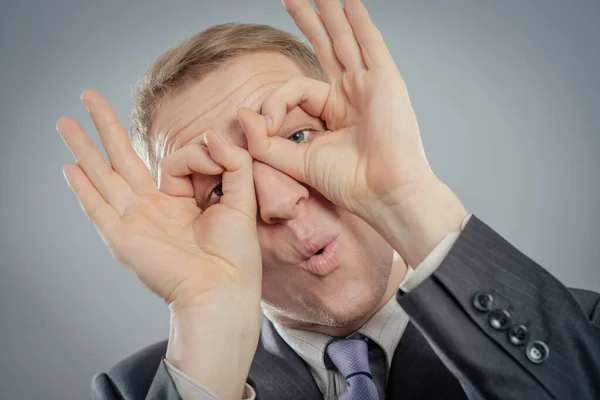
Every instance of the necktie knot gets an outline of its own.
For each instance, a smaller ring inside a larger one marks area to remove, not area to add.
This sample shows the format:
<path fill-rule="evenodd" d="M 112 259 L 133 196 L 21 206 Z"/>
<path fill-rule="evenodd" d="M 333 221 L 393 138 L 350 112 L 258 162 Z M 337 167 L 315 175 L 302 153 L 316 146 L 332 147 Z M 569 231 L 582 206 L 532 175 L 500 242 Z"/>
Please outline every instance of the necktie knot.
<path fill-rule="evenodd" d="M 352 400 L 356 399 L 367 400 L 374 400 L 378 399 L 377 391 L 371 376 L 368 357 L 368 345 L 363 335 L 357 335 L 351 338 L 340 340 L 335 340 L 329 343 L 326 349 L 327 355 L 338 370 L 344 377 L 346 381 L 346 392 L 338 398 L 341 400 Z"/>

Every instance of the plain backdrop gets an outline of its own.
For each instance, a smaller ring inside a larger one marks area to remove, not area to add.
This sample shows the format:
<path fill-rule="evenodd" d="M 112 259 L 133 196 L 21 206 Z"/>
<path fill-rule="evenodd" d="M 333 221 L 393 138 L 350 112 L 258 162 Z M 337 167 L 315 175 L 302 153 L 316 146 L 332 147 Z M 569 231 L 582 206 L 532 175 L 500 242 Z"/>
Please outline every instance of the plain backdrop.
<path fill-rule="evenodd" d="M 278 0 L 153 1 L 147 0 L 3 1 L 0 10 L 0 146 L 1 196 L 0 219 L 0 399 L 72 399 L 89 397 L 90 378 L 134 351 L 168 336 L 168 308 L 113 259 L 65 182 L 61 166 L 74 160 L 55 129 L 55 121 L 64 114 L 77 118 L 98 146 L 100 141 L 78 97 L 85 87 L 100 91 L 114 107 L 121 121 L 128 128 L 132 88 L 141 72 L 166 48 L 213 24 L 231 21 L 265 23 L 300 34 Z M 514 0 L 484 2 L 435 0 L 426 1 L 368 0 L 367 5 L 407 83 L 421 129 L 425 149 L 434 172 L 453 189 L 468 209 L 567 285 L 600 291 L 599 249 L 600 141 L 598 130 L 600 123 L 600 1 Z"/>

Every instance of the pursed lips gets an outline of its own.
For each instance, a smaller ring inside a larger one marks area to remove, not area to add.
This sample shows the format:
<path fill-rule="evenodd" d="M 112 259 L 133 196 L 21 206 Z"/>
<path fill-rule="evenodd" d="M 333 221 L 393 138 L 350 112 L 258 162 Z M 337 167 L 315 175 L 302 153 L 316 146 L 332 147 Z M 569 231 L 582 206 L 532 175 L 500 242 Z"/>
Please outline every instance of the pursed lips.
<path fill-rule="evenodd" d="M 309 231 L 310 233 L 303 235 L 303 238 L 299 238 L 294 233 L 292 241 L 294 242 L 288 244 L 287 248 L 292 251 L 285 254 L 281 254 L 281 260 L 288 264 L 297 265 L 307 260 L 316 254 L 322 252 L 324 248 L 338 237 L 339 233 L 330 229 L 322 228 L 318 228 Z"/>

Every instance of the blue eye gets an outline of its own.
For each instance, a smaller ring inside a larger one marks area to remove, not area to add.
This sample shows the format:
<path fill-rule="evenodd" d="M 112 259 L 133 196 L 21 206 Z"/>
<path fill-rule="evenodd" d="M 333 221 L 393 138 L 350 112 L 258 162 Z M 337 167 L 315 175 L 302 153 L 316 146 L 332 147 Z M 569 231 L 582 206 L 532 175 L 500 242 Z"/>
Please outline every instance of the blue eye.
<path fill-rule="evenodd" d="M 303 143 L 307 141 L 307 137 L 309 137 L 311 133 L 309 129 L 304 129 L 293 133 L 288 139 L 297 143 Z"/>

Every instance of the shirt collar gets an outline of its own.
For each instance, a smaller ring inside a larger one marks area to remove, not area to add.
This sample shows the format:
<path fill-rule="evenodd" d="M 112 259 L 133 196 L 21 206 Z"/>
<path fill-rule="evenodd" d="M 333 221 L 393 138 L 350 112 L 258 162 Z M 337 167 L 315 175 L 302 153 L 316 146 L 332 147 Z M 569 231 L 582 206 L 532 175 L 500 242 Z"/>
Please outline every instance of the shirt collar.
<path fill-rule="evenodd" d="M 400 339 L 409 321 L 409 317 L 396 300 L 396 296 L 392 296 L 390 300 L 379 310 L 357 331 L 379 345 L 385 353 L 387 362 L 387 371 L 389 371 L 394 353 Z M 332 340 L 331 336 L 316 332 L 303 330 L 286 328 L 272 321 L 275 328 L 283 340 L 306 362 L 322 393 L 326 393 L 326 388 L 329 383 L 327 370 L 325 365 L 324 356 L 327 344 Z"/>

